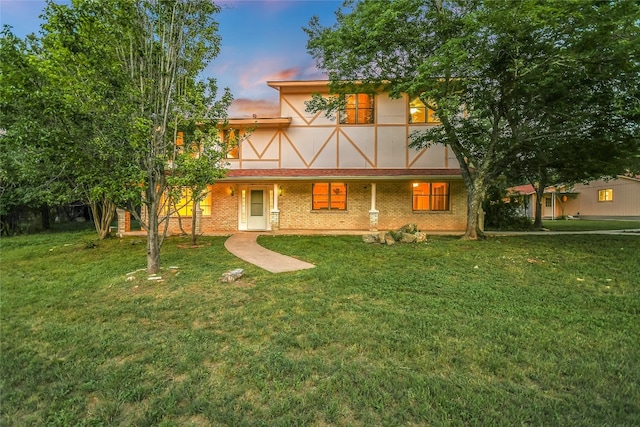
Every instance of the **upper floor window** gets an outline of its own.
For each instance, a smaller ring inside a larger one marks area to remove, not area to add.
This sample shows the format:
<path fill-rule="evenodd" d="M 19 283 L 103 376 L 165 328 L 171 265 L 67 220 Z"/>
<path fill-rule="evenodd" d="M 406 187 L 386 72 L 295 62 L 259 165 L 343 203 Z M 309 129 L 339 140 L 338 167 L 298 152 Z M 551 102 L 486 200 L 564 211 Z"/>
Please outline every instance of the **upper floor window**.
<path fill-rule="evenodd" d="M 440 122 L 433 110 L 429 108 L 421 101 L 419 97 L 410 98 L 409 105 L 409 123 L 439 124 Z"/>
<path fill-rule="evenodd" d="M 345 96 L 345 107 L 340 116 L 340 124 L 370 124 L 374 123 L 374 96 L 370 94 L 349 94 Z"/>
<path fill-rule="evenodd" d="M 223 130 L 222 134 L 222 138 L 223 146 L 226 150 L 226 159 L 239 159 L 239 152 L 238 133 L 236 129 L 229 128 Z"/>
<path fill-rule="evenodd" d="M 444 182 L 426 182 L 422 183 L 413 183 L 413 211 L 444 211 L 449 210 L 450 199 L 449 188 L 449 184 Z"/>
<path fill-rule="evenodd" d="M 598 191 L 598 201 L 600 202 L 613 201 L 613 189 L 604 189 Z"/>
<path fill-rule="evenodd" d="M 314 183 L 312 187 L 312 210 L 346 210 L 347 200 L 347 187 L 345 183 L 331 182 L 323 182 L 319 183 Z"/>

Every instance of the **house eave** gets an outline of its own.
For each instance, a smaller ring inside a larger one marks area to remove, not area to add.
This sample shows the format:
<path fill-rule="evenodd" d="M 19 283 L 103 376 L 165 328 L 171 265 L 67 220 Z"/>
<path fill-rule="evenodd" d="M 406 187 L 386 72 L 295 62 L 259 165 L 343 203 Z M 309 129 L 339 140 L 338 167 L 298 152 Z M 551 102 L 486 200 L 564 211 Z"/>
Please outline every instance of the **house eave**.
<path fill-rule="evenodd" d="M 419 180 L 445 180 L 450 181 L 463 180 L 459 170 L 453 169 L 422 169 L 418 170 L 396 169 L 274 169 L 264 170 L 255 169 L 251 170 L 231 170 L 223 180 L 229 182 L 270 181 L 308 181 L 321 180 L 344 181 L 396 181 Z"/>
<path fill-rule="evenodd" d="M 222 124 L 226 127 L 257 127 L 261 128 L 276 127 L 286 127 L 290 125 L 292 121 L 292 117 L 253 117 L 249 118 L 230 118 L 220 124 Z"/>

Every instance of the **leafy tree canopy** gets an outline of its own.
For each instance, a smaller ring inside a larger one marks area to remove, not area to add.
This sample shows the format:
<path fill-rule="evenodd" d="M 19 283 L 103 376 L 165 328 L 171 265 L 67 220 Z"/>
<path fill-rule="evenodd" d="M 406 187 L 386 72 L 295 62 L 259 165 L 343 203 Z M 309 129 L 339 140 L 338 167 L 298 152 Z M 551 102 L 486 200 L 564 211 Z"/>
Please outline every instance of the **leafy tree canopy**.
<path fill-rule="evenodd" d="M 384 2 L 364 0 L 360 2 L 347 1 L 336 14 L 336 25 L 324 28 L 315 17 L 305 30 L 309 37 L 308 48 L 320 67 L 328 72 L 333 93 L 387 91 L 396 98 L 405 93 L 420 97 L 438 116 L 443 125 L 411 134 L 411 146 L 418 148 L 437 143 L 449 145 L 459 162 L 468 193 L 468 222 L 465 238 L 477 239 L 477 214 L 488 185 L 499 175 L 549 151 L 549 145 L 574 153 L 570 166 L 565 159 L 554 158 L 558 169 L 574 171 L 573 176 L 594 176 L 608 173 L 622 166 L 619 160 L 638 150 L 637 126 L 638 96 L 638 4 L 632 1 L 544 1 L 524 0 L 516 2 L 465 0 L 403 0 Z M 341 108 L 340 98 L 323 98 L 318 95 L 308 104 L 308 109 L 334 112 Z M 607 160 L 593 161 L 598 147 L 607 147 Z"/>

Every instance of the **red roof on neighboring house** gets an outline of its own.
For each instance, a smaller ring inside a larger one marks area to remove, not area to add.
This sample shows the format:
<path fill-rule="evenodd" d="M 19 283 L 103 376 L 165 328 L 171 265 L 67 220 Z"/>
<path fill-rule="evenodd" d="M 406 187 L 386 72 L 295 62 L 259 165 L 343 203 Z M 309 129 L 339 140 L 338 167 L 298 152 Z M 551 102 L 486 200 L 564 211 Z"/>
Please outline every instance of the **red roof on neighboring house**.
<path fill-rule="evenodd" d="M 366 178 L 387 178 L 389 179 L 443 177 L 460 177 L 461 173 L 460 169 L 235 169 L 229 171 L 226 176 L 226 180 L 243 179 L 252 179 L 263 178 L 283 180 L 292 179 L 331 178 L 351 179 Z"/>
<path fill-rule="evenodd" d="M 534 194 L 535 192 L 533 185 L 529 184 L 525 184 L 527 185 L 523 185 L 512 187 L 508 189 L 510 193 L 518 193 L 523 195 L 527 195 Z"/>

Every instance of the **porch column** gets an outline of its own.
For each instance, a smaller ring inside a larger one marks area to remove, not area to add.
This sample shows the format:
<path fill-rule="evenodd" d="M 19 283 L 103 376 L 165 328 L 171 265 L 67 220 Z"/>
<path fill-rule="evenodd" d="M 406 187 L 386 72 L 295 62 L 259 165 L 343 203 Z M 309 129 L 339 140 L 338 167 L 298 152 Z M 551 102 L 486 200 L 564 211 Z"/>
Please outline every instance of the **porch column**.
<path fill-rule="evenodd" d="M 369 212 L 369 231 L 378 231 L 378 222 L 379 212 L 376 208 L 376 200 L 377 192 L 376 183 L 371 183 L 371 206 Z"/>
<path fill-rule="evenodd" d="M 278 207 L 279 191 L 279 185 L 275 183 L 273 185 L 273 208 L 270 213 L 270 222 L 272 231 L 279 231 L 279 214 L 280 212 Z"/>
<path fill-rule="evenodd" d="M 130 231 L 130 213 L 121 208 L 116 209 L 117 215 L 117 237 L 123 237 L 125 233 Z"/>

